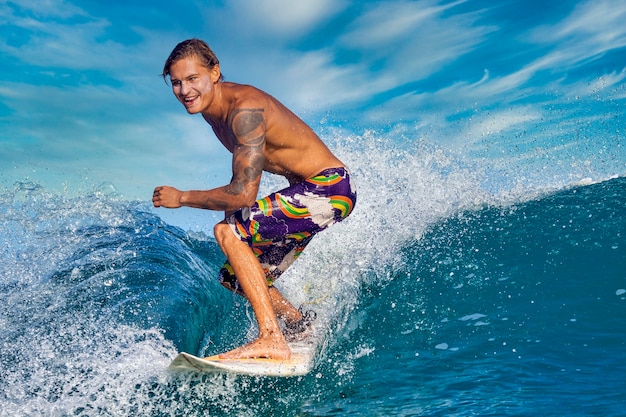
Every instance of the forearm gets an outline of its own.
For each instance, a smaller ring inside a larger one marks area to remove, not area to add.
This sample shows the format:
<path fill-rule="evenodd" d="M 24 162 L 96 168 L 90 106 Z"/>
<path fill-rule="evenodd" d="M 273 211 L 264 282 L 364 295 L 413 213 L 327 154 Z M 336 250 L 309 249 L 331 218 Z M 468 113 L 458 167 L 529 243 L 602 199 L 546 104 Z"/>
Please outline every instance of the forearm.
<path fill-rule="evenodd" d="M 254 202 L 256 195 L 252 196 L 245 192 L 236 194 L 230 191 L 230 186 L 225 186 L 210 190 L 198 190 L 182 191 L 180 198 L 180 202 L 181 206 L 220 211 L 233 211 L 245 207 L 251 206 Z"/>

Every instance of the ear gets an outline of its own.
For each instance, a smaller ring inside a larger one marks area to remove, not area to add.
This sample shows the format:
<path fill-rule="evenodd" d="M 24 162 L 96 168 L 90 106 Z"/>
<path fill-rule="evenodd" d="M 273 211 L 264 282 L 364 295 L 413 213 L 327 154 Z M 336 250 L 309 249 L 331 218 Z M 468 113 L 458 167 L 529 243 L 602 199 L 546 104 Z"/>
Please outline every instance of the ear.
<path fill-rule="evenodd" d="M 211 80 L 213 84 L 217 83 L 220 80 L 221 76 L 221 70 L 219 64 L 215 64 L 211 69 L 210 72 Z"/>

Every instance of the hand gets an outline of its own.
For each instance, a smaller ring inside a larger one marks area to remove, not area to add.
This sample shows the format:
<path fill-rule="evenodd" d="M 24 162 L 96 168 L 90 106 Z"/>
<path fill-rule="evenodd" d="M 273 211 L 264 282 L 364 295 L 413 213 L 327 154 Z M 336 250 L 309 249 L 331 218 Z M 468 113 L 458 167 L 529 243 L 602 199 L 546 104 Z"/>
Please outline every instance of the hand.
<path fill-rule="evenodd" d="M 180 200 L 183 192 L 173 187 L 167 186 L 160 186 L 155 188 L 152 200 L 154 207 L 177 208 L 181 207 L 181 203 Z"/>

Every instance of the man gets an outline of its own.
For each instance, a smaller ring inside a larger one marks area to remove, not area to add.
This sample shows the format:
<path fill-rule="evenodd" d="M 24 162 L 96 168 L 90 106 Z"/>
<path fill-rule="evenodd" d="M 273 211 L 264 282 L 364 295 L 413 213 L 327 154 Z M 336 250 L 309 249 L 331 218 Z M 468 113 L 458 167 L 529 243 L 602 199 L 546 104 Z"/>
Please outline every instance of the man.
<path fill-rule="evenodd" d="M 182 191 L 170 186 L 155 187 L 152 201 L 155 207 L 177 208 L 183 206 L 223 211 L 227 216 L 214 227 L 214 237 L 228 259 L 219 274 L 222 285 L 245 296 L 251 304 L 258 323 L 259 334 L 256 340 L 219 356 L 223 358 L 258 358 L 289 359 L 291 352 L 278 321 L 284 321 L 286 331 L 293 333 L 304 330 L 306 318 L 272 285 L 274 281 L 292 264 L 315 234 L 349 215 L 356 201 L 356 192 L 345 165 L 333 155 L 311 128 L 272 96 L 251 86 L 224 82 L 217 57 L 204 41 L 192 38 L 177 45 L 165 63 L 163 77 L 169 76 L 174 94 L 190 114 L 200 113 L 211 126 L 218 139 L 232 154 L 232 177 L 229 184 L 208 191 Z M 291 186 L 256 201 L 262 171 L 283 175 Z"/>

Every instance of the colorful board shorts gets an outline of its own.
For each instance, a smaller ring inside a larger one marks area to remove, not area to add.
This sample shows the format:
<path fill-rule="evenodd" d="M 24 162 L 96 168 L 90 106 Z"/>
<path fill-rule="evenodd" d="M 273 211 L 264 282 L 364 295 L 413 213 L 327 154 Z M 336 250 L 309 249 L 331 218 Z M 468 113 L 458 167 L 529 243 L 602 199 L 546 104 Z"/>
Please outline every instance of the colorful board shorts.
<path fill-rule="evenodd" d="M 267 278 L 268 286 L 272 286 L 274 282 L 300 255 L 313 236 L 331 225 L 341 221 L 351 213 L 356 202 L 356 189 L 347 170 L 343 168 L 331 168 L 323 171 L 317 175 L 302 182 L 291 186 L 256 201 L 252 207 L 243 208 L 230 215 L 226 220 L 235 234 L 250 246 L 260 262 Z M 237 292 L 242 293 L 231 266 L 228 261 L 222 267 L 219 273 L 219 278 L 222 284 Z"/>

